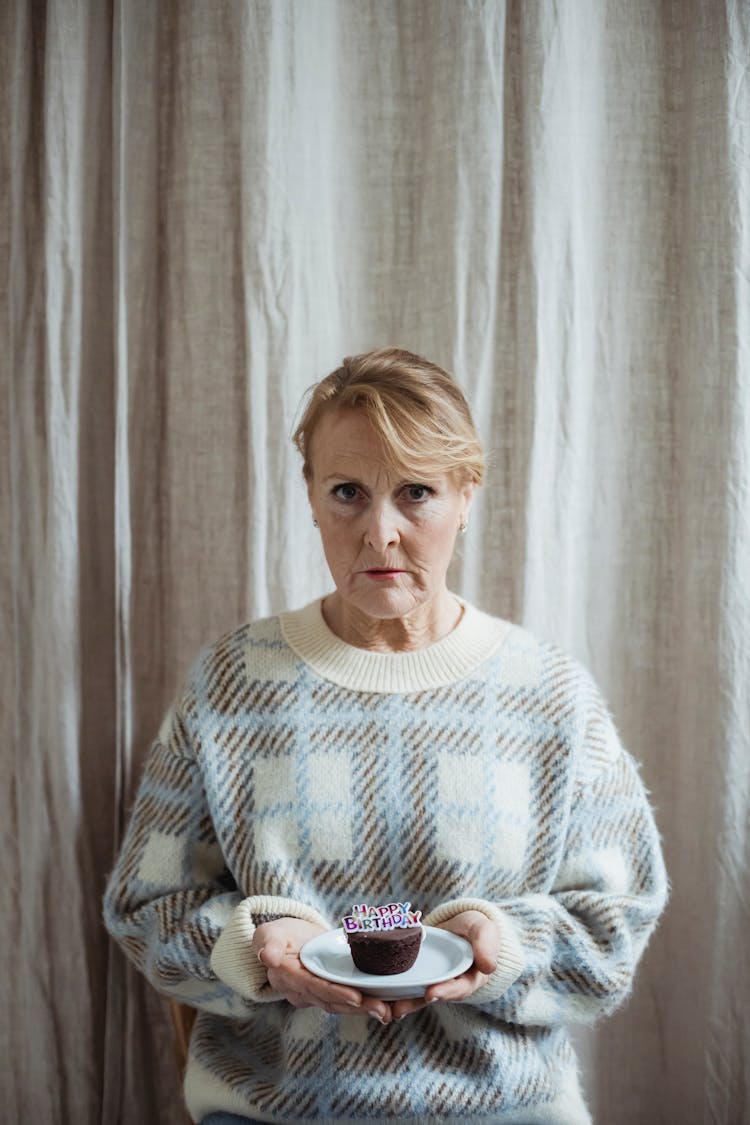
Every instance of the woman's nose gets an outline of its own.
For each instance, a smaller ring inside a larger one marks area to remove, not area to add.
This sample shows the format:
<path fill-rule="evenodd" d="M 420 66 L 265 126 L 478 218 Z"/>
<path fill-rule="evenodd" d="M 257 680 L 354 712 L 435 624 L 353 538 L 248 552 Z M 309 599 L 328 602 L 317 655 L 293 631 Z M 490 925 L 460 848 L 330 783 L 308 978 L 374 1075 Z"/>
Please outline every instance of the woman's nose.
<path fill-rule="evenodd" d="M 366 541 L 373 550 L 380 551 L 397 544 L 399 540 L 399 536 L 397 520 L 397 514 L 387 505 L 373 505 L 368 514 L 368 519 L 365 532 Z"/>

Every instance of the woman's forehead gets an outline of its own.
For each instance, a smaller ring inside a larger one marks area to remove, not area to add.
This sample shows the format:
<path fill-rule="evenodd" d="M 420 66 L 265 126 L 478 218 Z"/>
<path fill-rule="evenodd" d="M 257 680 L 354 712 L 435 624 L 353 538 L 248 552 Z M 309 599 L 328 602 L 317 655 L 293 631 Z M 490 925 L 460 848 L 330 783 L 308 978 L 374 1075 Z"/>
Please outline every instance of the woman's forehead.
<path fill-rule="evenodd" d="M 419 481 L 423 483 L 434 483 L 442 481 L 446 474 L 436 471 L 427 473 L 422 469 L 410 470 L 402 466 L 395 465 L 381 455 L 370 456 L 361 450 L 328 451 L 313 465 L 314 477 L 324 485 L 343 481 L 365 484 L 374 488 L 383 487 L 391 488 L 399 484 Z"/>
<path fill-rule="evenodd" d="M 381 445 L 381 441 L 365 412 L 360 409 L 344 408 L 326 410 L 319 420 L 312 439 L 322 436 L 326 440 L 318 444 L 325 448 L 327 442 L 334 441 L 338 444 L 344 443 L 357 445 L 364 442 L 369 446 Z"/>
<path fill-rule="evenodd" d="M 369 453 L 360 449 L 343 449 L 339 450 L 323 448 L 313 462 L 313 477 L 323 485 L 345 482 L 364 484 L 372 488 L 393 488 L 399 484 L 418 481 L 433 484 L 441 482 L 447 475 L 438 471 L 426 472 L 422 469 L 409 470 L 407 467 L 396 465 L 380 452 Z"/>
<path fill-rule="evenodd" d="M 419 464 L 410 465 L 398 457 L 372 425 L 364 411 L 353 409 L 329 411 L 322 417 L 312 437 L 309 459 L 313 477 L 325 483 L 335 478 L 364 483 L 395 485 L 400 482 L 417 480 L 427 483 L 446 481 L 453 476 L 437 464 L 430 465 L 430 455 L 419 459 Z"/>
<path fill-rule="evenodd" d="M 393 462 L 384 443 L 363 413 L 350 411 L 331 411 L 322 417 L 312 437 L 310 460 L 315 476 L 326 477 L 334 473 L 339 474 L 342 470 L 351 471 L 358 470 L 371 472 L 389 467 Z"/>

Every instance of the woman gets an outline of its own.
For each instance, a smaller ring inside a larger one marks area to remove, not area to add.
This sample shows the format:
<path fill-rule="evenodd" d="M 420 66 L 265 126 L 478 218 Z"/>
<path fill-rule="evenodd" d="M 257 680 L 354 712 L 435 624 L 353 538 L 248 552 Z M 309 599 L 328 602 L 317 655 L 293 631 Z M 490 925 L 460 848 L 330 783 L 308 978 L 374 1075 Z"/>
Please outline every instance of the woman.
<path fill-rule="evenodd" d="M 447 590 L 446 571 L 483 475 L 482 451 L 466 402 L 454 381 L 442 369 L 411 353 L 389 349 L 351 358 L 314 388 L 296 433 L 310 502 L 335 589 L 303 609 L 240 627 L 202 652 L 150 750 L 128 831 L 104 901 L 107 928 L 157 989 L 198 1009 L 185 1082 L 186 1103 L 195 1122 L 464 1121 L 582 1124 L 591 1120 L 580 1091 L 566 1022 L 590 1022 L 616 1008 L 629 993 L 635 966 L 665 902 L 667 883 L 652 813 L 636 770 L 589 675 L 574 660 L 516 626 L 485 614 Z M 409 900 L 427 923 L 464 936 L 473 946 L 473 965 L 459 977 L 429 987 L 422 999 L 386 1002 L 311 974 L 298 957 L 306 940 L 338 924 L 354 903 Z"/>

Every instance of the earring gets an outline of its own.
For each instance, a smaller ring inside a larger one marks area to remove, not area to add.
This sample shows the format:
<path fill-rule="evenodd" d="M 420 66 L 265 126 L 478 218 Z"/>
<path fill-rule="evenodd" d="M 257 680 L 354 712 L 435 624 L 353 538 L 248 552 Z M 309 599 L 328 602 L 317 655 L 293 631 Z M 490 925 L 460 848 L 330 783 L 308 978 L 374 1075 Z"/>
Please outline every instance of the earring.
<path fill-rule="evenodd" d="M 313 526 L 317 528 L 319 527 L 318 521 L 313 517 Z"/>
<path fill-rule="evenodd" d="M 467 531 L 468 525 L 465 519 L 462 518 L 459 524 L 459 533 L 463 534 Z"/>

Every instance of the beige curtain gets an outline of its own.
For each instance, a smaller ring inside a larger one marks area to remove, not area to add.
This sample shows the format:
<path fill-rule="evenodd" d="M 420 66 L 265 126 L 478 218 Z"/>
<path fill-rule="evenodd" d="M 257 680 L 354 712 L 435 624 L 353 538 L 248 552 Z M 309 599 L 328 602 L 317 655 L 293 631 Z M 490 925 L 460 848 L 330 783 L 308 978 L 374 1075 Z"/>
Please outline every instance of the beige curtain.
<path fill-rule="evenodd" d="M 129 971 L 100 926 L 100 901 L 146 746 L 196 649 L 240 621 L 305 602 L 329 586 L 288 435 L 302 391 L 346 354 L 392 342 L 427 354 L 454 371 L 467 390 L 493 462 L 453 574 L 454 588 L 483 606 L 567 647 L 595 672 L 653 796 L 674 891 L 627 1008 L 580 1040 L 590 1102 L 601 1125 L 748 1121 L 750 594 L 750 8 L 745 0 L 235 0 L 55 0 L 6 3 L 0 11 L 2 170 L 2 678 L 2 1015 L 0 1041 L 4 1122 L 127 1125 L 184 1121 L 170 1028 L 160 999 Z"/>

